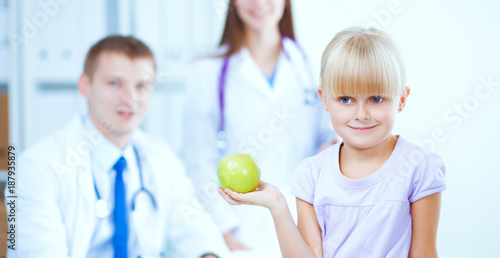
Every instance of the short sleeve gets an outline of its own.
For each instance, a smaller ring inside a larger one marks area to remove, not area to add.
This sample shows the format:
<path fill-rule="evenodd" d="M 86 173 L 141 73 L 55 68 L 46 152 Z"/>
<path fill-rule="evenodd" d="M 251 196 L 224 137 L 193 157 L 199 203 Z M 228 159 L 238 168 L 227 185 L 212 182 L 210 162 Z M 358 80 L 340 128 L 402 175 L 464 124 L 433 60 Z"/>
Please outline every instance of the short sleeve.
<path fill-rule="evenodd" d="M 300 162 L 295 172 L 295 179 L 292 188 L 291 193 L 295 196 L 313 205 L 314 199 L 314 195 L 316 183 L 316 179 L 314 175 L 310 159 L 309 158 Z"/>
<path fill-rule="evenodd" d="M 412 181 L 412 185 L 409 196 L 409 201 L 412 203 L 422 198 L 430 195 L 436 193 L 440 192 L 446 189 L 445 180 L 445 167 L 444 163 L 442 159 L 439 155 L 435 154 L 431 154 L 424 159 L 416 169 Z"/>

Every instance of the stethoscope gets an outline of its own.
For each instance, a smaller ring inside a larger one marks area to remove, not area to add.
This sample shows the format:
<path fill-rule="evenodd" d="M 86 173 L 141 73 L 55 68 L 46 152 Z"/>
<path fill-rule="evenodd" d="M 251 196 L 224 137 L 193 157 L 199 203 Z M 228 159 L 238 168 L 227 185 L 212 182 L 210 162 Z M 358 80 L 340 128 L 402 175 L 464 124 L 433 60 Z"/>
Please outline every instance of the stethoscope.
<path fill-rule="evenodd" d="M 142 164 L 136 147 L 134 146 L 134 152 L 137 163 L 140 179 L 140 189 L 133 194 L 131 201 L 131 218 L 132 226 L 134 227 L 136 236 L 140 249 L 141 256 L 146 257 L 163 257 L 164 253 L 160 251 L 159 256 L 156 252 L 161 250 L 161 243 L 155 240 L 161 239 L 161 235 L 160 231 L 157 227 L 159 222 L 158 209 L 156 200 L 151 191 L 144 187 Z M 97 199 L 95 203 L 95 212 L 97 217 L 101 220 L 109 216 L 111 212 L 110 207 L 106 201 L 102 199 L 97 187 L 94 173 L 92 173 L 94 178 L 94 188 L 96 193 Z M 152 206 L 154 212 L 150 212 Z M 151 230 L 146 231 L 147 227 Z M 137 210 L 136 206 L 140 206 Z M 144 199 L 149 199 L 149 202 Z"/>
<path fill-rule="evenodd" d="M 219 97 L 219 122 L 216 137 L 217 137 L 215 146 L 217 150 L 222 153 L 225 149 L 227 145 L 227 134 L 225 130 L 224 98 L 226 79 L 230 56 L 225 56 L 223 60 L 223 64 L 221 70 L 218 83 L 219 85 L 218 89 Z M 317 98 L 316 91 L 313 74 L 310 68 L 306 64 L 306 68 L 310 82 L 308 83 L 304 82 L 304 85 L 310 84 L 310 87 L 305 87 L 304 92 L 304 104 L 309 105 L 315 105 Z M 282 50 L 285 54 L 288 60 L 292 60 L 289 54 L 284 47 L 283 42 L 285 36 L 281 36 L 281 46 Z M 296 41 L 292 39 L 301 53 L 305 61 L 307 61 L 307 57 L 305 53 L 296 42 Z M 296 66 L 295 62 L 292 61 L 294 70 L 297 75 L 302 78 L 300 75 L 299 69 Z"/>
<path fill-rule="evenodd" d="M 137 197 L 142 193 L 146 194 L 150 199 L 154 209 L 157 210 L 156 200 L 153 195 L 149 190 L 144 187 L 143 177 L 143 173 L 140 159 L 136 147 L 133 147 L 137 163 L 139 172 L 140 180 L 140 185 L 141 185 L 140 189 L 136 191 L 133 195 L 131 202 L 132 213 L 135 211 L 136 201 Z M 95 208 L 96 216 L 101 219 L 105 218 L 110 215 L 111 211 L 110 207 L 106 201 L 102 199 L 96 184 L 95 178 L 95 174 L 93 172 L 94 184 L 94 188 L 96 193 L 97 199 L 95 203 Z"/>
<path fill-rule="evenodd" d="M 162 257 L 166 254 L 162 253 L 161 230 L 157 227 L 160 223 L 159 214 L 156 200 L 151 191 L 144 187 L 143 168 L 140 156 L 135 145 L 133 147 L 140 177 L 140 189 L 133 194 L 131 202 L 132 204 L 131 223 L 135 230 L 136 238 L 140 249 L 139 250 L 142 257 Z M 87 142 L 87 147 L 89 151 L 90 164 L 90 173 L 93 179 L 94 187 L 97 199 L 94 205 L 95 213 L 99 223 L 105 218 L 109 216 L 111 212 L 110 207 L 106 201 L 102 199 L 97 187 L 95 178 L 96 178 L 93 160 L 93 154 L 90 150 L 91 143 Z M 82 116 L 81 121 L 84 126 L 90 122 L 87 116 Z M 75 218 L 73 225 L 73 232 L 75 232 L 77 221 Z M 70 251 L 75 244 L 73 237 L 70 244 Z M 81 173 L 78 173 L 77 182 L 79 182 Z M 79 167 L 80 171 L 84 171 L 85 167 Z M 77 188 L 81 185 L 77 183 Z M 98 233 L 95 230 L 94 234 Z"/>

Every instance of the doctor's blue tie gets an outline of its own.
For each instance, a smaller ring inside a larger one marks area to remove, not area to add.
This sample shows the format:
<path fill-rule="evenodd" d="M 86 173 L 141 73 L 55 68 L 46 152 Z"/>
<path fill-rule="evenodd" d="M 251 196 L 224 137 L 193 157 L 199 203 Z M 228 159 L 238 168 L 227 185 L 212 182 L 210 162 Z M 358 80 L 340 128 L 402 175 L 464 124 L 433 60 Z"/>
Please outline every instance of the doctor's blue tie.
<path fill-rule="evenodd" d="M 123 179 L 123 171 L 126 166 L 126 160 L 121 156 L 113 167 L 116 172 L 115 186 L 114 193 L 114 206 L 113 215 L 115 230 L 113 238 L 114 258 L 127 258 L 128 225 L 127 213 L 126 196 L 126 192 L 125 185 Z"/>

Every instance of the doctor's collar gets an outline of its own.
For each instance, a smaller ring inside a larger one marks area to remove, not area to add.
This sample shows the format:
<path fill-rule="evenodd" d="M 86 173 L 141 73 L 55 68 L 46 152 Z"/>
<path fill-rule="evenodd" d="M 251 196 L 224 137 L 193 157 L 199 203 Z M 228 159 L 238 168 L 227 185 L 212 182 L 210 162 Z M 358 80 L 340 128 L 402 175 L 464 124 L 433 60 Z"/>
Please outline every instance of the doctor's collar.
<path fill-rule="evenodd" d="M 134 157 L 134 146 L 133 142 L 134 136 L 133 132 L 129 141 L 124 149 L 122 150 L 103 135 L 95 126 L 92 122 L 88 114 L 84 114 L 82 117 L 82 121 L 85 133 L 86 133 L 88 141 L 88 146 L 91 153 L 92 162 L 98 161 L 99 165 L 107 170 L 112 170 L 113 165 L 114 165 L 120 156 L 129 157 Z"/>

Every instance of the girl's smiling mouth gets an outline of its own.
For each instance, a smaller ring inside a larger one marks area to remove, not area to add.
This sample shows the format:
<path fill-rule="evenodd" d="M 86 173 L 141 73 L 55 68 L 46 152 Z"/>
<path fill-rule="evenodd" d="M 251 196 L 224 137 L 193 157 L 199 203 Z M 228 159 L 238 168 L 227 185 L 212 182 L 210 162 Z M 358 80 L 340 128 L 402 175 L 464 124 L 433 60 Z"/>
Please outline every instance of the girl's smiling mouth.
<path fill-rule="evenodd" d="M 366 132 L 370 131 L 378 125 L 373 125 L 375 126 L 367 127 L 357 127 L 347 126 L 357 132 Z"/>

